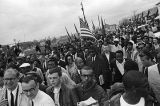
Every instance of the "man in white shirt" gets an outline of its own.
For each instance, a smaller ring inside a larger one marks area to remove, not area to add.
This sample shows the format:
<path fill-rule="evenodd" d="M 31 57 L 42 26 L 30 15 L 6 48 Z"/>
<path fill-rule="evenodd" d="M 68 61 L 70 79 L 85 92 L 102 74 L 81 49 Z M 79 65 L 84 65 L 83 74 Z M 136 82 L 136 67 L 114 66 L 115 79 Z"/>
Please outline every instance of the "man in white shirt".
<path fill-rule="evenodd" d="M 26 101 L 29 101 L 26 103 L 22 105 L 24 106 L 55 106 L 55 104 L 51 97 L 45 93 L 43 91 L 39 90 L 39 84 L 37 80 L 34 76 L 25 76 L 22 80 L 22 89 L 24 94 L 26 95 L 27 99 Z"/>

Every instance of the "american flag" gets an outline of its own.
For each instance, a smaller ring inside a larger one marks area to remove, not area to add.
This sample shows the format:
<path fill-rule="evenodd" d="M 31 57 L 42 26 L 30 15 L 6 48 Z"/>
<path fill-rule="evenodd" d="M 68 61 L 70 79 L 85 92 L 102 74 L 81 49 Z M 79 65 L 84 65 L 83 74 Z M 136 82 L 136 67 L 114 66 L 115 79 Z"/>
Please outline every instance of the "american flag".
<path fill-rule="evenodd" d="M 91 32 L 87 23 L 88 22 L 86 22 L 81 18 L 79 18 L 80 22 L 80 31 L 81 35 L 89 35 L 93 36 L 92 32 Z"/>

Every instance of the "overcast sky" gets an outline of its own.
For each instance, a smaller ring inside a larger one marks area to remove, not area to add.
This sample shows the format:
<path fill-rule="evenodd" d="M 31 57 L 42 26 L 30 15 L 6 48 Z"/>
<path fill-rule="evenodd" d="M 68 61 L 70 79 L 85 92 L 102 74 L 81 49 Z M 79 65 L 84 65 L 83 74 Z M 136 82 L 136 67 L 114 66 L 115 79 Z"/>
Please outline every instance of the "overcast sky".
<path fill-rule="evenodd" d="M 74 24 L 75 23 L 79 30 L 79 22 L 78 17 L 82 17 L 81 4 L 80 6 L 81 1 L 83 1 L 86 16 L 89 23 L 91 26 L 91 21 L 92 19 L 96 26 L 98 26 L 98 15 L 103 17 L 105 19 L 106 23 L 111 24 L 118 23 L 118 21 L 125 17 L 132 15 L 135 10 L 137 12 L 148 9 L 154 6 L 158 1 L 158 0 L 0 0 L 0 44 L 4 44 L 13 43 L 13 39 L 17 39 L 15 40 L 20 42 L 32 40 L 38 40 L 42 38 L 49 37 L 47 36 L 54 37 L 52 36 L 58 37 L 66 34 L 65 27 L 66 26 L 69 32 L 75 33 Z"/>

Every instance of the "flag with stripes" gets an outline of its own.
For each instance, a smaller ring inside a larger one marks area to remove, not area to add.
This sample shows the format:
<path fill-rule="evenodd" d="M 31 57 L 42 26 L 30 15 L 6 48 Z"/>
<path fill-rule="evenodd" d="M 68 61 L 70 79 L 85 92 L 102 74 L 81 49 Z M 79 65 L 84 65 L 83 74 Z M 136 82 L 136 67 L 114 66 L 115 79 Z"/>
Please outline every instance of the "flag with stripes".
<path fill-rule="evenodd" d="M 81 36 L 84 35 L 86 36 L 87 35 L 93 36 L 92 32 L 91 32 L 87 23 L 81 18 L 79 18 L 80 22 L 80 30 Z"/>

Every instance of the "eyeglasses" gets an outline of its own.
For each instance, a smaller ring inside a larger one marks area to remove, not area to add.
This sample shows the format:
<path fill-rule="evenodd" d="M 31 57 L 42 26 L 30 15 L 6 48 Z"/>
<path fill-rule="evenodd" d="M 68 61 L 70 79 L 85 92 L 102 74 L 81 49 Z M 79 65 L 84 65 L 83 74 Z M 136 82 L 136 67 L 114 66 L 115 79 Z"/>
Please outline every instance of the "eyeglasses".
<path fill-rule="evenodd" d="M 2 80 L 7 81 L 13 81 L 17 78 L 5 78 Z"/>
<path fill-rule="evenodd" d="M 35 91 L 35 88 L 32 88 L 28 90 L 23 90 L 24 93 L 32 92 Z"/>

